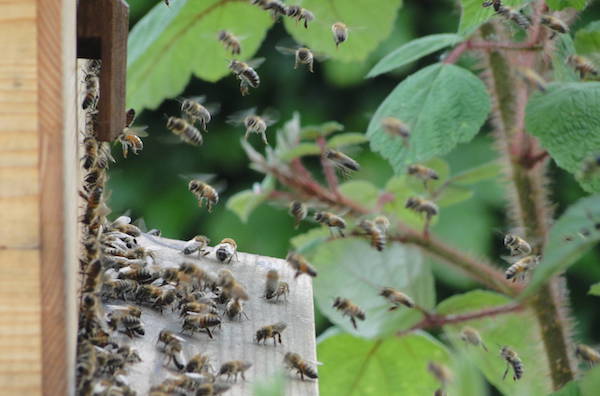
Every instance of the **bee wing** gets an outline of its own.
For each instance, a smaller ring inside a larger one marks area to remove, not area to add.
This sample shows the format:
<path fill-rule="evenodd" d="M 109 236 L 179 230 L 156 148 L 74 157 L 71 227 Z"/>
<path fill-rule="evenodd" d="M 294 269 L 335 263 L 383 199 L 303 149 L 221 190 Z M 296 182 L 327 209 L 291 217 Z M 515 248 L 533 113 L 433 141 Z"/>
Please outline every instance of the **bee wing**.
<path fill-rule="evenodd" d="M 239 111 L 234 113 L 227 117 L 227 118 L 226 122 L 233 125 L 238 125 L 243 123 L 245 118 L 252 115 L 256 114 L 256 107 L 253 107 L 248 109 Z"/>
<path fill-rule="evenodd" d="M 295 55 L 296 51 L 296 49 L 285 47 L 279 46 L 275 46 L 276 50 L 281 53 L 287 55 Z"/>
<path fill-rule="evenodd" d="M 265 122 L 268 126 L 275 124 L 279 119 L 280 115 L 278 110 L 271 108 L 267 108 L 269 109 L 264 110 L 261 116 Z"/>
<path fill-rule="evenodd" d="M 146 233 L 148 230 L 147 226 L 143 217 L 141 217 L 137 219 L 132 223 L 136 226 L 144 233 Z"/>
<path fill-rule="evenodd" d="M 132 125 L 135 119 L 136 115 L 135 109 L 131 108 L 126 113 L 126 127 L 128 127 Z"/>
<path fill-rule="evenodd" d="M 254 69 L 258 68 L 266 59 L 263 57 L 259 57 L 261 58 L 257 58 L 247 61 L 246 64 L 250 67 Z"/>
<path fill-rule="evenodd" d="M 203 104 L 206 100 L 207 99 L 206 95 L 200 95 L 196 96 L 189 97 L 186 99 L 192 100 L 200 104 Z"/>
<path fill-rule="evenodd" d="M 209 112 L 213 117 L 217 114 L 218 114 L 221 108 L 221 104 L 216 102 L 212 102 L 205 105 L 204 106 Z"/>
<path fill-rule="evenodd" d="M 149 135 L 147 131 L 145 130 L 149 127 L 147 126 L 138 126 L 134 127 L 128 127 L 124 129 L 124 134 L 137 135 L 135 136 L 144 137 L 148 137 Z"/>
<path fill-rule="evenodd" d="M 110 304 L 106 305 L 106 307 L 114 311 L 125 311 L 129 309 L 129 307 L 127 306 L 119 305 L 115 305 Z"/>
<path fill-rule="evenodd" d="M 192 173 L 188 174 L 179 174 L 178 176 L 182 179 L 188 181 L 188 182 L 192 180 L 199 180 L 208 183 L 213 180 L 214 180 L 216 176 L 215 174 L 207 173 Z"/>

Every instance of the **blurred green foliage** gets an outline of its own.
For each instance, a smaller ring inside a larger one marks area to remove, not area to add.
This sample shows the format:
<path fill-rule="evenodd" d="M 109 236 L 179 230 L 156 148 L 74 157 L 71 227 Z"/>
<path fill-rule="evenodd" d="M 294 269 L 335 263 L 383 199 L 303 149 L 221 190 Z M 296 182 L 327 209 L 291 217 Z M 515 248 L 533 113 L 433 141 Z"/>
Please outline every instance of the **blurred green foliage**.
<path fill-rule="evenodd" d="M 406 1 L 391 28 L 391 33 L 364 61 L 351 63 L 331 59 L 316 63 L 314 75 L 303 69 L 293 70 L 293 59 L 274 50 L 288 36 L 281 22 L 275 23 L 256 54 L 269 60 L 260 68 L 261 86 L 247 97 L 240 97 L 238 81 L 231 75 L 211 84 L 192 77 L 181 96 L 207 95 L 208 101 L 221 103 L 221 110 L 210 124 L 203 146 L 199 148 L 173 143 L 172 136 L 165 126 L 165 115 L 179 114 L 179 102 L 167 99 L 156 110 L 141 112 L 135 124 L 149 126 L 150 137 L 144 139 L 144 151 L 123 161 L 117 146 L 113 152 L 119 162 L 111 169 L 109 186 L 112 191 L 110 202 L 113 218 L 130 209 L 133 217 L 143 217 L 149 228 L 159 227 L 167 238 L 188 239 L 197 234 L 206 234 L 215 242 L 226 237 L 235 238 L 241 251 L 281 257 L 292 247 L 291 239 L 310 230 L 312 225 L 304 223 L 296 230 L 286 208 L 269 204 L 259 204 L 244 222 L 224 205 L 230 197 L 263 181 L 263 176 L 248 168 L 248 160 L 239 143 L 243 129 L 224 123 L 226 116 L 240 109 L 276 107 L 283 120 L 288 120 L 295 111 L 301 112 L 302 125 L 320 124 L 334 119 L 344 125 L 346 131 L 366 131 L 371 116 L 399 82 L 412 73 L 439 60 L 441 50 L 425 56 L 377 78 L 363 79 L 369 70 L 388 53 L 415 38 L 433 34 L 457 32 L 461 11 L 452 0 Z M 439 238 L 476 255 L 491 257 L 498 266 L 503 266 L 501 239 L 507 228 L 503 179 L 476 182 L 471 199 L 443 209 L 432 231 Z M 567 276 L 578 338 L 589 345 L 599 343 L 597 306 L 597 298 L 587 294 L 592 284 L 600 280 L 600 252 L 597 248 L 588 253 L 573 266 Z M 476 138 L 444 156 L 451 175 L 487 163 L 497 155 L 485 125 Z M 197 209 L 197 202 L 187 190 L 187 183 L 179 174 L 212 173 L 228 185 L 212 214 Z M 363 145 L 362 150 L 351 154 L 361 163 L 361 170 L 353 175 L 353 180 L 366 180 L 378 190 L 388 190 L 395 185 L 386 185 L 393 174 L 389 163 Z M 334 332 L 318 351 L 324 355 L 368 351 L 374 342 L 334 333 L 336 328 L 317 310 L 316 323 L 318 335 L 330 327 Z M 458 271 L 428 258 L 435 276 L 438 301 L 455 294 L 473 289 L 475 284 Z M 585 194 L 573 176 L 552 165 L 550 176 L 557 215 Z M 131 27 L 157 3 L 144 0 L 130 0 Z M 600 18 L 600 4 L 596 2 L 586 9 L 573 27 L 574 31 Z M 390 351 L 406 352 L 411 340 L 390 341 Z M 428 348 L 439 349 L 440 359 L 447 361 L 445 349 L 434 342 L 418 340 Z M 305 163 L 322 181 L 316 157 L 307 157 Z M 489 17 L 477 14 L 473 21 L 461 23 L 464 32 Z M 477 62 L 464 55 L 459 64 L 476 72 Z M 257 150 L 264 151 L 262 143 L 252 135 L 250 142 Z M 267 131 L 269 141 L 275 142 L 274 134 L 281 123 Z M 561 41 L 567 54 L 574 49 L 573 43 Z M 319 374 L 335 373 L 336 367 L 325 367 Z M 585 43 L 597 34 L 592 24 Z M 480 379 L 475 378 L 472 387 L 480 390 Z M 303 242 L 296 237 L 293 248 L 298 248 Z M 404 181 L 393 178 L 399 189 Z M 149 103 L 147 98 L 139 98 L 138 103 Z M 168 82 L 169 69 L 162 70 Z M 180 61 L 199 62 L 191 57 Z M 567 0 L 553 2 L 560 6 Z"/>

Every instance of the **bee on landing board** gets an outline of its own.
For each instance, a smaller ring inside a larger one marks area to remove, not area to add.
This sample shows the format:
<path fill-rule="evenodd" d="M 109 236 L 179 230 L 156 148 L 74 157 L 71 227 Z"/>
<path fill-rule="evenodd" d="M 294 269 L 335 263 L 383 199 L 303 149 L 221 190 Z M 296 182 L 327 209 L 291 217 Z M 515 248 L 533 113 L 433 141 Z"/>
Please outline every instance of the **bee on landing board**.
<path fill-rule="evenodd" d="M 291 352 L 287 352 L 284 357 L 284 363 L 287 368 L 291 370 L 295 370 L 297 374 L 299 374 L 302 380 L 304 381 L 305 377 L 312 379 L 318 378 L 318 375 L 316 371 L 307 361 L 302 358 L 299 354 Z"/>
<path fill-rule="evenodd" d="M 271 325 L 264 326 L 258 329 L 256 333 L 255 339 L 258 344 L 262 341 L 266 342 L 268 338 L 272 338 L 275 346 L 277 345 L 277 341 L 282 345 L 282 340 L 281 333 L 287 328 L 287 324 L 284 322 L 278 322 Z"/>
<path fill-rule="evenodd" d="M 209 245 L 210 239 L 203 235 L 196 235 L 196 236 L 184 244 L 182 251 L 183 255 L 190 255 L 197 252 L 199 253 Z"/>
<path fill-rule="evenodd" d="M 233 376 L 234 381 L 237 381 L 238 374 L 241 375 L 242 380 L 246 380 L 244 374 L 251 366 L 252 368 L 252 363 L 247 361 L 237 360 L 232 360 L 234 361 L 229 361 L 222 364 L 217 375 L 219 377 L 223 375 L 227 375 L 227 382 Z"/>
<path fill-rule="evenodd" d="M 278 121 L 278 116 L 277 112 L 271 109 L 267 109 L 259 116 L 256 111 L 255 107 L 250 109 L 241 111 L 233 114 L 227 120 L 228 123 L 234 125 L 242 125 L 246 128 L 244 139 L 247 140 L 251 133 L 254 133 L 260 135 L 262 140 L 265 145 L 268 145 L 268 141 L 266 135 L 266 131 L 268 127 L 274 124 Z"/>

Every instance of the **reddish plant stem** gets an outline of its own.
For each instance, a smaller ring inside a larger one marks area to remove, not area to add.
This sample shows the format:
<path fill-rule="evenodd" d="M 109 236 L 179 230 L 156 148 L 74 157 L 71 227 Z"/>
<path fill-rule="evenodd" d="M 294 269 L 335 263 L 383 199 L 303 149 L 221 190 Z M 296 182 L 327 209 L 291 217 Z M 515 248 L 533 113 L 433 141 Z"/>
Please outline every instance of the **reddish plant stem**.
<path fill-rule="evenodd" d="M 460 323 L 462 322 L 505 314 L 520 311 L 524 309 L 524 306 L 516 303 L 511 303 L 505 305 L 484 309 L 463 314 L 442 315 L 436 314 L 430 314 L 424 313 L 424 318 L 419 322 L 410 328 L 398 332 L 396 336 L 403 336 L 411 333 L 417 330 L 437 328 L 443 327 L 445 325 Z"/>
<path fill-rule="evenodd" d="M 321 150 L 321 154 L 320 159 L 324 174 L 330 190 L 337 196 L 339 196 L 338 185 L 338 180 L 332 165 L 330 161 L 329 162 L 325 156 L 326 146 L 326 141 L 323 136 L 317 136 L 316 141 Z"/>
<path fill-rule="evenodd" d="M 470 43 L 468 40 L 461 43 L 452 50 L 449 54 L 444 60 L 443 63 L 448 64 L 452 64 L 456 62 L 465 51 L 469 49 Z"/>

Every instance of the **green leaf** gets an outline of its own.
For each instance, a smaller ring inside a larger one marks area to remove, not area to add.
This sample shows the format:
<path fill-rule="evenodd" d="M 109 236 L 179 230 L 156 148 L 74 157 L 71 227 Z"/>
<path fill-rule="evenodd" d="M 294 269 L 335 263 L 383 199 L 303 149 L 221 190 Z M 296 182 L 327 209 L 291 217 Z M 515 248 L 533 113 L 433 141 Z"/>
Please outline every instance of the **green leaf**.
<path fill-rule="evenodd" d="M 579 200 L 573 205 L 555 222 L 550 231 L 541 262 L 535 270 L 532 280 L 524 293 L 525 296 L 530 295 L 549 279 L 553 276 L 567 269 L 581 257 L 600 240 L 600 195 L 593 195 Z M 589 231 L 590 236 L 582 236 L 583 229 Z"/>
<path fill-rule="evenodd" d="M 598 389 L 600 389 L 600 366 L 596 366 L 587 372 L 584 376 L 580 381 L 580 388 L 583 396 L 596 396 L 598 393 Z"/>
<path fill-rule="evenodd" d="M 286 381 L 283 373 L 280 369 L 277 372 L 271 375 L 267 378 L 265 378 L 256 382 L 253 387 L 253 396 L 285 396 L 285 385 Z"/>
<path fill-rule="evenodd" d="M 318 53 L 322 53 L 333 59 L 344 61 L 362 61 L 391 33 L 398 10 L 402 4 L 402 0 L 378 0 L 376 7 L 371 0 L 354 0 L 350 7 L 346 0 L 304 0 L 300 5 L 315 14 L 315 21 L 309 23 L 308 29 L 305 29 L 303 23 L 298 23 L 291 18 L 284 18 L 284 24 L 287 30 L 297 42 L 302 43 Z M 336 49 L 331 30 L 332 23 L 343 22 L 349 29 L 348 39 Z"/>
<path fill-rule="evenodd" d="M 549 372 L 549 367 L 546 356 L 540 350 L 540 329 L 533 313 L 527 310 L 516 313 L 509 313 L 465 322 L 458 324 L 444 326 L 444 330 L 453 346 L 457 349 L 468 355 L 473 362 L 482 372 L 490 383 L 506 395 L 544 395 L 552 391 L 552 384 Z M 502 295 L 487 291 L 478 290 L 453 296 L 440 303 L 436 309 L 439 314 L 450 315 L 467 313 L 503 305 L 510 303 L 510 299 Z M 525 371 L 522 379 L 516 382 L 509 378 L 503 381 L 502 376 L 507 364 L 499 357 L 499 349 L 498 345 L 508 345 L 517 352 L 524 365 Z M 485 352 L 483 348 L 465 344 L 459 337 L 460 332 L 465 325 L 477 330 L 489 350 Z"/>
<path fill-rule="evenodd" d="M 370 140 L 372 150 L 378 152 L 389 161 L 396 173 L 402 173 L 409 164 L 422 162 L 449 152 L 460 143 L 468 142 L 475 136 L 486 119 L 490 109 L 490 101 L 484 85 L 475 75 L 459 67 L 448 64 L 434 64 L 419 71 L 401 82 L 381 104 L 369 124 L 367 136 Z M 388 116 L 395 117 L 409 125 L 411 133 L 408 147 L 400 137 L 390 136 L 382 130 L 381 121 Z"/>
<path fill-rule="evenodd" d="M 315 298 L 321 312 L 335 324 L 346 331 L 369 338 L 386 335 L 411 326 L 419 320 L 422 315 L 418 311 L 404 307 L 392 312 L 388 311 L 389 305 L 385 299 L 378 295 L 380 287 L 393 287 L 412 297 L 418 305 L 429 309 L 435 302 L 435 294 L 431 270 L 424 262 L 420 252 L 417 248 L 396 243 L 388 244 L 384 250 L 380 252 L 373 248 L 366 239 L 346 238 L 333 240 L 320 246 L 312 260 L 319 274 L 314 280 Z M 348 298 L 360 306 L 366 313 L 366 321 L 357 321 L 358 329 L 353 329 L 350 320 L 332 307 L 333 299 L 338 296 Z"/>
<path fill-rule="evenodd" d="M 596 21 L 589 24 L 576 32 L 574 45 L 578 55 L 584 55 L 591 58 L 594 62 L 600 62 L 600 21 Z"/>
<path fill-rule="evenodd" d="M 539 138 L 541 143 L 560 167 L 574 174 L 583 188 L 590 192 L 600 192 L 600 172 L 595 172 L 587 175 L 582 172 L 585 162 L 600 152 L 600 114 L 598 110 L 600 106 L 600 83 L 596 82 L 550 84 L 546 94 L 536 94 L 530 99 L 526 109 L 526 127 L 528 131 Z"/>
<path fill-rule="evenodd" d="M 458 31 L 459 34 L 465 37 L 469 35 L 478 27 L 492 17 L 495 13 L 493 7 L 488 7 L 486 8 L 482 7 L 483 0 L 461 0 L 462 11 Z M 521 5 L 527 1 L 524 0 L 503 0 L 502 3 L 507 6 L 516 7 Z"/>
<path fill-rule="evenodd" d="M 462 186 L 456 185 L 450 185 L 444 189 L 440 196 L 436 199 L 436 203 L 441 207 L 445 207 L 453 205 L 464 201 L 469 199 L 473 196 L 473 192 L 470 188 Z"/>
<path fill-rule="evenodd" d="M 267 194 L 261 193 L 258 194 L 251 190 L 243 190 L 231 196 L 227 202 L 226 207 L 237 215 L 243 223 L 246 223 L 251 212 L 266 199 Z"/>
<path fill-rule="evenodd" d="M 600 283 L 595 283 L 597 284 L 592 285 L 589 290 L 588 293 L 589 294 L 597 296 L 600 296 Z"/>
<path fill-rule="evenodd" d="M 573 41 L 570 35 L 566 34 L 560 34 L 555 41 L 555 51 L 552 57 L 553 71 L 555 80 L 563 82 L 575 82 L 581 80 L 574 68 L 567 63 L 567 60 L 569 56 L 576 53 Z"/>
<path fill-rule="evenodd" d="M 329 147 L 338 148 L 346 146 L 358 145 L 369 141 L 363 133 L 351 132 L 347 133 L 339 134 L 334 136 L 328 140 L 327 144 Z"/>
<path fill-rule="evenodd" d="M 405 204 L 408 198 L 418 194 L 412 190 L 412 187 L 405 174 L 400 176 L 396 176 L 389 179 L 384 189 L 387 194 L 391 194 L 393 198 L 391 201 L 386 203 L 383 207 L 385 213 L 393 216 L 399 220 L 401 220 L 408 225 L 417 228 L 422 228 L 424 223 L 424 217 L 411 210 L 405 209 Z M 434 224 L 436 220 L 437 216 L 433 220 Z"/>
<path fill-rule="evenodd" d="M 559 390 L 550 394 L 549 396 L 582 396 L 582 394 L 579 386 L 578 381 L 573 380 L 568 383 Z"/>
<path fill-rule="evenodd" d="M 257 51 L 268 29 L 273 22 L 271 17 L 265 12 L 247 2 L 240 2 L 228 0 L 177 0 L 169 7 L 165 7 L 164 2 L 156 2 L 155 7 L 134 26 L 130 33 L 128 43 L 127 88 L 127 106 L 139 111 L 145 108 L 156 109 L 164 99 L 174 97 L 182 92 L 193 74 L 202 79 L 213 82 L 228 74 L 227 61 L 232 56 L 216 38 L 217 32 L 226 27 L 237 36 L 244 37 L 240 59 L 248 59 Z"/>
<path fill-rule="evenodd" d="M 290 149 L 285 151 L 279 155 L 280 159 L 286 162 L 288 162 L 296 158 L 313 155 L 320 155 L 321 150 L 317 144 L 311 143 L 301 143 L 296 146 Z"/>
<path fill-rule="evenodd" d="M 362 180 L 357 180 L 355 181 L 349 181 L 342 184 L 339 187 L 340 192 L 351 200 L 364 206 L 370 209 L 374 209 L 380 194 L 379 189 L 369 182 Z"/>
<path fill-rule="evenodd" d="M 336 121 L 330 121 L 320 125 L 312 125 L 303 127 L 300 133 L 300 137 L 303 139 L 314 139 L 320 136 L 327 136 L 336 132 L 344 130 L 344 126 Z"/>
<path fill-rule="evenodd" d="M 585 8 L 588 0 L 546 0 L 546 3 L 550 9 L 557 10 L 562 10 L 571 7 L 576 9 L 581 10 Z"/>
<path fill-rule="evenodd" d="M 322 227 L 318 227 L 310 230 L 304 233 L 291 238 L 290 242 L 294 249 L 296 251 L 308 257 L 312 251 L 316 248 L 325 243 L 330 236 L 329 232 L 326 228 Z"/>
<path fill-rule="evenodd" d="M 324 363 L 319 369 L 320 394 L 325 395 L 368 396 L 393 395 L 433 395 L 434 391 L 439 388 L 439 384 L 427 370 L 428 361 L 435 361 L 448 365 L 449 355 L 443 344 L 422 332 L 401 337 L 374 341 L 361 339 L 347 334 L 339 334 L 326 339 L 318 345 L 318 359 Z"/>
<path fill-rule="evenodd" d="M 463 40 L 462 36 L 455 34 L 435 34 L 413 40 L 405 44 L 391 52 L 378 62 L 369 72 L 366 77 L 374 77 L 394 69 L 401 67 L 432 53 L 449 46 L 455 45 Z"/>
<path fill-rule="evenodd" d="M 459 173 L 451 177 L 452 183 L 456 184 L 465 185 L 471 185 L 479 182 L 485 180 L 492 179 L 498 176 L 501 172 L 502 166 L 498 161 L 491 161 Z"/>

